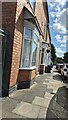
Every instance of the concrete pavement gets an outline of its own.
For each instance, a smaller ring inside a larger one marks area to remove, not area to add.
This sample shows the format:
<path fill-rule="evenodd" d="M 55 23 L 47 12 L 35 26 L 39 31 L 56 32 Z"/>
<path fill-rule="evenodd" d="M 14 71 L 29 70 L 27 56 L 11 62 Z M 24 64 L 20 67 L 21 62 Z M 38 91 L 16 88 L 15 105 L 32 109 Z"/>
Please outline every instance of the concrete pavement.
<path fill-rule="evenodd" d="M 68 119 L 67 117 L 68 111 L 68 103 L 67 101 L 68 97 L 67 92 L 68 92 L 65 87 L 65 85 L 62 80 L 59 73 L 57 73 L 55 68 L 53 68 L 51 72 L 52 73 L 46 73 L 42 75 L 38 75 L 35 79 L 34 83 L 31 87 L 30 89 L 17 90 L 12 93 L 9 97 L 3 99 L 2 106 L 2 117 L 7 119 L 8 118 L 14 118 L 18 119 L 17 118 L 22 120 L 25 119 L 36 119 L 40 120 L 38 119 L 42 118 L 40 119 L 44 119 L 48 120 L 49 118 L 61 120 L 63 117 L 65 120 Z"/>

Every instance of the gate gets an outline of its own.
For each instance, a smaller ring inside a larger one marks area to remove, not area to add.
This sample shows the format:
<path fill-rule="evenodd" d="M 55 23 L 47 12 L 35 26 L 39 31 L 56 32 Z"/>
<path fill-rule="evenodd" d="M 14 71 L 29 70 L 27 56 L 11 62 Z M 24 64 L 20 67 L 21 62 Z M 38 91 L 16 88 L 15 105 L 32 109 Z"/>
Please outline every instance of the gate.
<path fill-rule="evenodd" d="M 9 91 L 9 84 L 7 78 L 8 64 L 8 58 L 9 54 L 8 56 L 9 48 L 9 34 L 4 31 L 1 29 L 0 30 L 0 84 L 1 82 L 0 86 L 1 84 L 0 88 L 1 88 L 0 92 L 0 96 L 7 96 Z"/>

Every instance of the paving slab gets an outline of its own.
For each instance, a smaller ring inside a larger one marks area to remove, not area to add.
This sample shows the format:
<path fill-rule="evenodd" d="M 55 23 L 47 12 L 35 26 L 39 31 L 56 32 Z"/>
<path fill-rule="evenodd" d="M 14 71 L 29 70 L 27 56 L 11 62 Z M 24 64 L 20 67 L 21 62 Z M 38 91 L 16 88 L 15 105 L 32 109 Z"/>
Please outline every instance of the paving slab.
<path fill-rule="evenodd" d="M 49 89 L 58 90 L 59 86 L 57 87 L 53 86 L 50 84 L 48 84 L 47 88 Z M 56 90 L 56 92 L 57 92 L 57 91 Z"/>
<path fill-rule="evenodd" d="M 49 84 L 48 83 L 47 84 L 44 80 L 43 84 L 45 85 Z"/>
<path fill-rule="evenodd" d="M 19 118 L 25 118 L 25 117 L 15 113 L 11 112 L 7 112 L 1 116 L 5 119 L 2 119 L 3 120 L 24 120 Z M 13 119 L 13 118 L 14 118 L 15 119 Z M 1 119 L 0 119 L 0 120 L 1 120 Z"/>
<path fill-rule="evenodd" d="M 52 88 L 48 88 L 47 86 L 46 92 L 51 93 L 53 92 L 53 89 Z"/>
<path fill-rule="evenodd" d="M 18 103 L 18 105 L 12 112 L 22 116 L 25 116 L 27 118 L 37 118 L 38 116 L 39 110 L 40 112 L 40 107 L 32 104 L 28 103 L 22 101 L 19 105 Z"/>
<path fill-rule="evenodd" d="M 57 89 L 53 89 L 53 93 L 56 94 L 57 93 Z"/>
<path fill-rule="evenodd" d="M 46 91 L 44 96 L 45 100 L 46 98 L 51 100 L 53 97 L 55 95 L 47 92 Z"/>
<path fill-rule="evenodd" d="M 32 104 L 40 106 L 47 108 L 48 108 L 50 101 L 51 100 L 47 99 L 36 96 L 32 103 Z"/>
<path fill-rule="evenodd" d="M 47 108 L 40 108 L 39 115 L 38 113 L 38 118 L 42 118 L 40 119 L 45 118 L 46 118 L 47 110 Z"/>

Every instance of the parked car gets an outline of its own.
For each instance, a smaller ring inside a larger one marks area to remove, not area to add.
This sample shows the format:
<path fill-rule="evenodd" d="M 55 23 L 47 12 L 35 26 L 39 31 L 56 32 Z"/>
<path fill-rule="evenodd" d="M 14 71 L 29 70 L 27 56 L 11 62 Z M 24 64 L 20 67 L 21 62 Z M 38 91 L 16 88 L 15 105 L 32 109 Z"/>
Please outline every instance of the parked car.
<path fill-rule="evenodd" d="M 68 63 L 65 63 L 62 68 L 61 71 L 61 75 L 67 78 L 68 78 Z"/>
<path fill-rule="evenodd" d="M 63 64 L 61 62 L 59 65 L 58 63 L 57 69 L 60 74 L 61 72 L 61 68 L 62 70 Z"/>

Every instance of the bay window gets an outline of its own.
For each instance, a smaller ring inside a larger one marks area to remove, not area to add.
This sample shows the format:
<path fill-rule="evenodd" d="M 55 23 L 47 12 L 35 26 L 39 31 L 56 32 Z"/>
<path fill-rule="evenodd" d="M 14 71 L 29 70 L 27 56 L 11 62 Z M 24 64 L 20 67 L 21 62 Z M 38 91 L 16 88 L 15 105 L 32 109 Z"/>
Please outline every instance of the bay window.
<path fill-rule="evenodd" d="M 27 27 L 24 27 L 24 36 L 22 49 L 22 53 L 21 62 L 21 66 L 19 67 L 24 68 L 29 68 L 35 66 L 36 66 L 36 57 L 37 49 L 38 41 L 38 37 L 37 33 L 34 32 L 36 31 Z"/>

